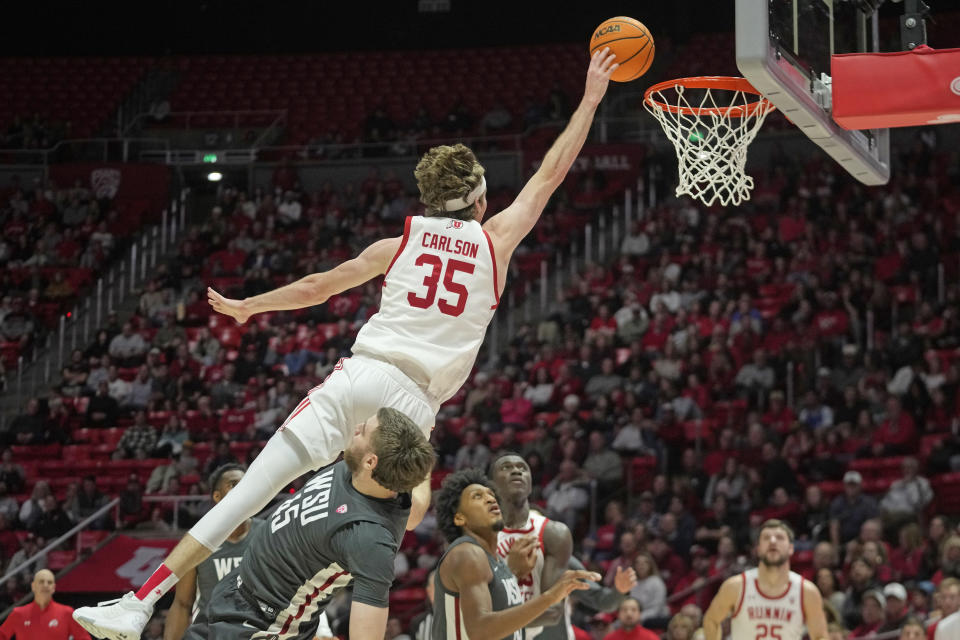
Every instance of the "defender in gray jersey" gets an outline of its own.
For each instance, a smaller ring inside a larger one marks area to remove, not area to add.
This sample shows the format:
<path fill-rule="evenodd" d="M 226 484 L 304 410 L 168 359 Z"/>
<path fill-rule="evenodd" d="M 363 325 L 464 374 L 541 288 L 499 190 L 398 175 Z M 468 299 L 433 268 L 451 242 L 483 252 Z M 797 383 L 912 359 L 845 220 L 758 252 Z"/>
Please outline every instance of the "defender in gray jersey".
<path fill-rule="evenodd" d="M 206 640 L 207 634 L 206 608 L 215 585 L 234 568 L 238 566 L 251 538 L 251 534 L 261 525 L 263 521 L 248 519 L 235 529 L 228 539 L 208 558 L 195 569 L 183 576 L 176 588 L 173 604 L 169 610 L 164 625 L 164 640 L 179 640 L 184 637 L 193 640 Z M 210 477 L 211 497 L 215 505 L 237 485 L 245 472 L 244 466 L 237 464 L 226 464 L 215 470 Z"/>
<path fill-rule="evenodd" d="M 558 623 L 551 625 L 544 625 L 536 640 L 573 640 L 575 636 L 571 619 L 571 599 L 595 612 L 612 612 L 618 609 L 626 596 L 636 583 L 636 575 L 633 569 L 617 567 L 613 588 L 606 587 L 601 584 L 594 582 L 589 583 L 589 588 L 573 594 L 566 602 L 563 619 Z M 567 566 L 571 570 L 581 570 L 586 568 L 576 557 L 571 556 Z"/>
<path fill-rule="evenodd" d="M 432 640 L 521 640 L 521 630 L 554 604 L 561 602 L 571 591 L 589 588 L 585 580 L 600 580 L 600 575 L 586 571 L 567 571 L 549 590 L 525 602 L 515 577 L 505 563 L 496 554 L 497 534 L 503 527 L 503 521 L 494 489 L 482 471 L 470 469 L 453 474 L 445 479 L 436 506 L 438 524 L 450 544 L 440 561 L 434 580 L 435 600 Z"/>
<path fill-rule="evenodd" d="M 417 526 L 429 504 L 429 488 L 410 493 L 432 471 L 435 453 L 418 426 L 397 410 L 384 408 L 357 429 L 341 461 L 319 471 L 300 491 L 278 507 L 270 519 L 252 537 L 239 566 L 215 587 L 208 610 L 210 640 L 268 639 L 313 639 L 325 602 L 338 590 L 354 583 L 350 620 L 351 638 L 382 638 L 386 629 L 389 591 L 394 577 L 394 560 L 405 529 Z"/>

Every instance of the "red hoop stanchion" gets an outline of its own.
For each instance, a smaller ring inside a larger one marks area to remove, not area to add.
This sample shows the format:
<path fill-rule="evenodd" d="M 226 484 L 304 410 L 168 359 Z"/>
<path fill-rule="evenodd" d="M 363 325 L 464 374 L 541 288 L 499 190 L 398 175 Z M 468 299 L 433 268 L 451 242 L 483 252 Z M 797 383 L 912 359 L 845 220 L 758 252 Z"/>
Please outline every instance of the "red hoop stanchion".
<path fill-rule="evenodd" d="M 657 119 L 676 150 L 679 167 L 679 181 L 675 192 L 678 196 L 686 194 L 710 206 L 716 201 L 723 205 L 736 205 L 749 199 L 754 180 L 744 173 L 747 150 L 766 117 L 775 107 L 744 78 L 706 76 L 673 80 L 659 83 L 648 88 L 644 97 L 644 106 Z M 718 100 L 718 94 L 729 94 L 729 100 Z"/>

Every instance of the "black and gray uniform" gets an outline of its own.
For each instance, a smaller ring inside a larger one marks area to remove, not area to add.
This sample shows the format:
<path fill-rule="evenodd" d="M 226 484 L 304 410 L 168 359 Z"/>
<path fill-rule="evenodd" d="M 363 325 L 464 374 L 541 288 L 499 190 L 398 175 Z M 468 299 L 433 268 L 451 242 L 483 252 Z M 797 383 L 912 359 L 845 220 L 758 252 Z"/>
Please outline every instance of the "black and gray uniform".
<path fill-rule="evenodd" d="M 435 593 L 432 635 L 432 640 L 470 640 L 463 622 L 459 593 L 448 590 L 444 585 L 437 570 L 434 580 Z M 486 553 L 493 576 L 488 586 L 490 592 L 493 611 L 499 611 L 524 603 L 523 595 L 515 577 L 503 560 L 496 556 Z M 473 544 L 480 546 L 472 536 L 464 535 L 452 542 L 441 559 L 441 564 L 452 549 L 462 544 Z M 518 630 L 502 640 L 522 640 L 524 631 Z M 473 640 L 488 640 L 485 638 L 476 638 Z"/>
<path fill-rule="evenodd" d="M 588 582 L 590 588 L 573 592 L 573 597 L 577 603 L 595 611 L 604 612 L 611 612 L 617 610 L 626 596 L 615 589 L 607 587 L 595 582 Z M 543 627 L 536 640 L 574 640 L 574 634 L 571 619 L 571 597 L 564 599 L 564 616 L 562 620 L 554 625 Z M 567 570 L 585 570 L 585 566 L 576 558 L 571 556 L 567 566 Z"/>
<path fill-rule="evenodd" d="M 253 537 L 240 565 L 215 587 L 208 611 L 210 640 L 271 640 L 312 639 L 326 603 L 333 594 L 353 581 L 353 601 L 384 609 L 389 605 L 389 590 L 394 578 L 394 561 L 409 517 L 410 495 L 404 494 L 392 499 L 376 499 L 359 493 L 351 484 L 351 473 L 343 461 L 321 470 L 297 493 L 281 505 Z"/>
<path fill-rule="evenodd" d="M 196 568 L 196 598 L 192 623 L 184 635 L 184 640 L 205 640 L 208 636 L 206 609 L 210 601 L 211 595 L 215 586 L 234 569 L 240 565 L 244 553 L 257 530 L 264 524 L 264 520 L 252 519 L 250 529 L 244 538 L 236 542 L 226 541 L 214 552 Z"/>

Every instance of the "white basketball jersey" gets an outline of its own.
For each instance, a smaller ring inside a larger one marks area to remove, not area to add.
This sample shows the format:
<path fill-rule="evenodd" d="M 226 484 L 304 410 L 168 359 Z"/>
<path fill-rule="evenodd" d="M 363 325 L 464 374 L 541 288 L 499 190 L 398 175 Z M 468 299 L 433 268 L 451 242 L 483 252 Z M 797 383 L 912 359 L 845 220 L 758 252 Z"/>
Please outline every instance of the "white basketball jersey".
<path fill-rule="evenodd" d="M 496 264 L 492 242 L 479 222 L 454 220 L 450 218 L 414 216 L 406 219 L 401 245 L 385 275 L 380 310 L 360 329 L 352 352 L 383 359 L 398 367 L 420 385 L 431 399 L 441 404 L 455 394 L 469 375 L 499 300 Z"/>
<path fill-rule="evenodd" d="M 794 572 L 789 572 L 789 586 L 780 594 L 765 594 L 760 590 L 757 579 L 757 569 L 753 568 L 741 574 L 743 581 L 741 597 L 731 621 L 731 637 L 735 639 L 763 640 L 802 640 L 805 630 L 805 622 L 803 610 L 803 577 Z"/>
<path fill-rule="evenodd" d="M 504 529 L 498 533 L 498 543 L 497 552 L 500 557 L 506 559 L 511 548 L 517 539 L 533 535 L 537 537 L 539 543 L 536 553 L 535 565 L 531 575 L 521 581 L 518 577 L 518 582 L 523 598 L 524 603 L 541 594 L 541 584 L 544 560 L 543 532 L 548 519 L 544 516 L 534 511 L 530 511 L 528 518 L 527 525 L 519 529 Z M 536 627 L 526 627 L 524 631 L 525 640 L 531 640 L 541 633 L 543 626 Z"/>

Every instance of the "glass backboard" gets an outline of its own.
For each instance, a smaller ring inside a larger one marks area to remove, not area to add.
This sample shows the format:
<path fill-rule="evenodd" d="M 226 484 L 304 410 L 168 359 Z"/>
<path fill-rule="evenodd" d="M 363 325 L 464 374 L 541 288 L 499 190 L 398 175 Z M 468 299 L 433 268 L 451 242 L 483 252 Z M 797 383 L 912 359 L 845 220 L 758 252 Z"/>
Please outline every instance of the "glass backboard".
<path fill-rule="evenodd" d="M 889 179 L 889 129 L 848 131 L 836 124 L 831 115 L 831 92 L 830 63 L 832 54 L 878 51 L 878 21 L 874 2 L 867 0 L 736 0 L 736 55 L 739 71 L 795 125 L 862 183 L 870 185 L 885 184 Z"/>

